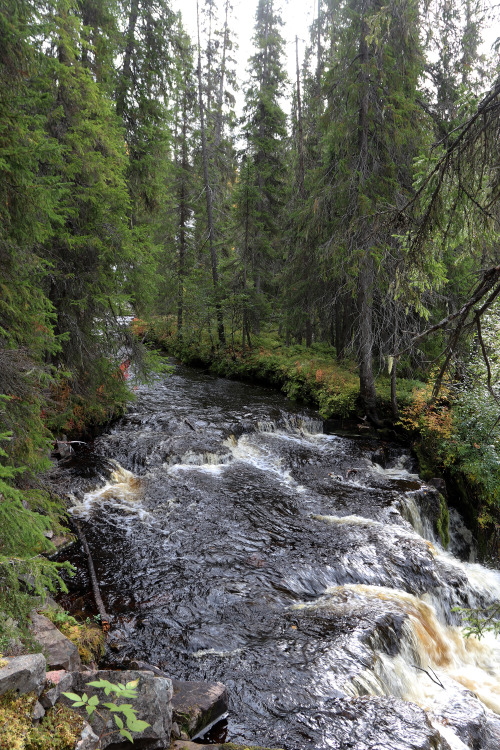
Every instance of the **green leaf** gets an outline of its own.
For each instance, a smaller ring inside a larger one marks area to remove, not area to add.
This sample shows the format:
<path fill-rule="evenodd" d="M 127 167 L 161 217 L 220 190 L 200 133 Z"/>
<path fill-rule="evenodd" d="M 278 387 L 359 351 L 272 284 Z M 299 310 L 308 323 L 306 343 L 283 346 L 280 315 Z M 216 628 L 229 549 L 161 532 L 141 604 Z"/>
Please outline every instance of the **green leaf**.
<path fill-rule="evenodd" d="M 92 715 L 95 710 L 95 706 L 86 705 L 85 707 L 87 712 L 89 716 L 93 716 Z"/>
<path fill-rule="evenodd" d="M 133 743 L 133 739 L 130 733 L 126 730 L 125 729 L 121 729 L 120 731 L 120 735 L 128 739 Z"/>
<path fill-rule="evenodd" d="M 73 701 L 77 701 L 81 703 L 81 697 L 78 695 L 74 693 L 68 692 L 63 692 L 63 695 L 68 698 L 68 699 Z"/>
<path fill-rule="evenodd" d="M 89 705 L 96 707 L 99 703 L 99 698 L 98 700 L 97 696 L 93 696 L 88 700 Z"/>
<path fill-rule="evenodd" d="M 139 732 L 143 732 L 146 728 L 150 726 L 147 722 L 134 718 L 134 720 L 127 718 L 127 726 L 129 730 L 137 733 Z"/>
<path fill-rule="evenodd" d="M 114 718 L 115 721 L 119 729 L 123 729 L 124 725 L 122 720 L 119 716 L 115 715 Z"/>

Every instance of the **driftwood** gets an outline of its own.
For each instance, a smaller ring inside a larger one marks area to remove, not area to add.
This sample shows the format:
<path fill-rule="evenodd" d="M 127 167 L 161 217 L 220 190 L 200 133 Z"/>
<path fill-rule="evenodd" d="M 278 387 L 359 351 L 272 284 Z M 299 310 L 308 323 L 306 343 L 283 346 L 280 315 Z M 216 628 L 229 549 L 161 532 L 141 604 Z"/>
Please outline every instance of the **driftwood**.
<path fill-rule="evenodd" d="M 94 565 L 87 541 L 83 531 L 79 523 L 75 520 L 75 526 L 80 540 L 88 558 L 88 567 L 91 580 L 94 597 L 101 620 L 102 628 L 105 633 L 109 631 L 110 625 L 110 617 L 106 612 L 100 592 Z"/>

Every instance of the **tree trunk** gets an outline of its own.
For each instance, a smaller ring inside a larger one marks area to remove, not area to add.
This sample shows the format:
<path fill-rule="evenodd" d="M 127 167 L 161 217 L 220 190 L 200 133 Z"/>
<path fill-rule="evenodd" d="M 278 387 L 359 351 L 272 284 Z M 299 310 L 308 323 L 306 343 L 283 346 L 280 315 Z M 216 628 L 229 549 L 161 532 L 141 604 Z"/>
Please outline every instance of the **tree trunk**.
<path fill-rule="evenodd" d="M 373 259 L 368 250 L 361 261 L 361 265 L 358 277 L 358 300 L 359 322 L 359 348 L 360 397 L 367 414 L 371 421 L 378 425 L 379 421 L 376 410 L 376 397 L 372 361 L 373 338 L 372 321 L 372 291 L 374 279 L 374 268 Z"/>
<path fill-rule="evenodd" d="M 215 303 L 217 320 L 218 338 L 221 345 L 225 345 L 225 335 L 222 309 L 219 297 L 220 289 L 219 282 L 217 258 L 215 245 L 212 195 L 209 176 L 208 152 L 205 123 L 202 87 L 201 62 L 201 52 L 199 22 L 199 10 L 197 1 L 198 43 L 198 86 L 200 117 L 200 122 L 202 145 L 202 154 L 204 181 L 207 209 L 207 215 L 209 239 L 209 246 L 211 262 L 213 285 L 216 299 Z"/>
<path fill-rule="evenodd" d="M 298 181 L 299 193 L 301 197 L 304 197 L 305 191 L 304 187 L 305 177 L 304 154 L 303 124 L 302 119 L 301 93 L 300 86 L 299 54 L 298 53 L 298 36 L 296 36 L 296 67 L 297 89 L 297 109 L 298 131 L 298 143 L 299 165 Z"/>
<path fill-rule="evenodd" d="M 229 0 L 226 0 L 225 11 L 225 19 L 223 45 L 223 50 L 221 66 L 219 88 L 217 106 L 215 138 L 214 142 L 217 149 L 222 141 L 223 129 L 223 105 L 224 87 L 226 67 L 226 57 L 228 41 L 228 22 Z"/>
<path fill-rule="evenodd" d="M 187 201 L 187 187 L 186 183 L 188 166 L 187 135 L 187 92 L 184 88 L 183 96 L 182 111 L 181 152 L 181 167 L 179 197 L 179 254 L 178 277 L 178 295 L 177 328 L 178 336 L 182 341 L 183 335 L 183 303 L 186 249 L 186 228 L 189 216 Z"/>

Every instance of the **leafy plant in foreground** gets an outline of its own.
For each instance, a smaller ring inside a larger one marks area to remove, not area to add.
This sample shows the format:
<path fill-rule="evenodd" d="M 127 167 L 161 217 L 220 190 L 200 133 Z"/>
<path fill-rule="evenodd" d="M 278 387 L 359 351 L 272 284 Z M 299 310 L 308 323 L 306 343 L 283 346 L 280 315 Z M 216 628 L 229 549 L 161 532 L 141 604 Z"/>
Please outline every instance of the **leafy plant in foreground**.
<path fill-rule="evenodd" d="M 90 697 L 85 693 L 81 696 L 75 693 L 65 692 L 64 695 L 73 702 L 72 707 L 76 708 L 84 706 L 90 721 L 95 713 L 100 717 L 104 725 L 98 741 L 98 747 L 102 738 L 116 732 L 133 743 L 131 732 L 137 733 L 143 731 L 150 725 L 146 722 L 137 718 L 135 711 L 130 703 L 122 703 L 118 705 L 112 702 L 100 703 L 97 696 Z M 103 689 L 107 697 L 112 693 L 116 694 L 117 700 L 126 698 L 133 699 L 137 697 L 137 691 L 138 679 L 124 684 L 120 683 L 115 684 L 102 679 L 86 683 L 89 686 Z M 98 709 L 99 706 L 107 709 L 112 712 L 117 729 L 105 734 L 107 719 Z M 125 721 L 120 717 L 119 712 L 123 715 Z"/>

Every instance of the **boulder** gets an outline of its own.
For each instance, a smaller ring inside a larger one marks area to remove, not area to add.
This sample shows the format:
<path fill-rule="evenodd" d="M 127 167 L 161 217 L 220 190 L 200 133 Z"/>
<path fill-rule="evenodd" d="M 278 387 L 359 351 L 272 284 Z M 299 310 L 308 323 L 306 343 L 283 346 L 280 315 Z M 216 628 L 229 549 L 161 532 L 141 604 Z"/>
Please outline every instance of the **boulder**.
<path fill-rule="evenodd" d="M 115 684 L 139 680 L 137 688 L 138 694 L 134 700 L 127 699 L 126 703 L 131 703 L 138 719 L 145 721 L 150 725 L 142 732 L 133 736 L 135 750 L 163 750 L 169 747 L 172 718 L 172 709 L 171 705 L 172 689 L 171 680 L 165 677 L 159 677 L 148 671 L 129 670 L 121 671 L 99 670 L 92 672 L 74 672 L 71 691 L 79 695 L 85 693 L 90 697 L 96 695 L 100 702 L 115 702 L 113 695 L 105 696 L 104 690 L 87 685 L 91 681 L 105 680 Z M 101 749 L 111 746 L 112 750 L 124 750 L 130 747 L 130 742 L 120 737 L 115 724 L 112 713 L 100 706 L 98 711 L 103 715 L 104 720 L 95 713 L 92 719 L 92 729 L 99 737 L 105 726 L 110 733 L 101 739 Z M 60 702 L 70 706 L 73 702 L 61 695 Z M 87 717 L 85 708 L 76 708 L 78 712 Z"/>
<path fill-rule="evenodd" d="M 198 682 L 186 682 L 173 679 L 172 683 L 173 687 L 173 697 L 172 702 L 173 718 L 180 728 L 181 732 L 185 731 L 189 737 L 194 737 L 203 729 L 211 724 L 226 712 L 228 707 L 228 694 L 225 686 L 220 683 Z"/>
<path fill-rule="evenodd" d="M 73 685 L 73 673 L 62 670 L 56 671 L 48 672 L 46 676 L 46 682 L 47 688 L 40 697 L 40 704 L 46 709 L 52 708 L 59 699 L 62 693 L 71 690 Z"/>
<path fill-rule="evenodd" d="M 382 445 L 373 452 L 371 458 L 372 462 L 379 465 L 383 468 L 385 468 L 387 463 L 387 455 L 386 451 Z"/>
<path fill-rule="evenodd" d="M 46 660 L 42 654 L 30 654 L 6 659 L 7 665 L 0 669 L 0 696 L 9 691 L 16 691 L 19 695 L 35 691 L 38 696 L 42 692 L 45 682 Z"/>
<path fill-rule="evenodd" d="M 438 477 L 430 478 L 427 483 L 435 488 L 442 495 L 447 499 L 447 490 L 446 483 L 444 479 Z"/>
<path fill-rule="evenodd" d="M 47 655 L 47 664 L 53 669 L 64 669 L 68 671 L 79 670 L 81 663 L 77 646 L 62 634 L 48 618 L 37 613 L 32 613 L 31 617 L 32 623 L 31 632 L 36 641 L 40 644 Z"/>

